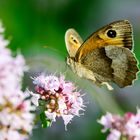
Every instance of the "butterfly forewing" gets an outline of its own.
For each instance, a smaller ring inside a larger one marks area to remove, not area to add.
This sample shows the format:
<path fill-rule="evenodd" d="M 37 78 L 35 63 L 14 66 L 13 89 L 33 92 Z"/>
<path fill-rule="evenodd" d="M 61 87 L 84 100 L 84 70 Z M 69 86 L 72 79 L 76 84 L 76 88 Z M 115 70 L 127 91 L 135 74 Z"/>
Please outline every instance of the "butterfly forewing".
<path fill-rule="evenodd" d="M 90 36 L 89 37 L 81 46 L 78 50 L 76 54 L 76 60 L 79 61 L 83 55 L 85 55 L 89 52 L 93 51 L 95 48 L 99 48 L 104 47 L 110 45 L 118 47 L 125 47 L 130 49 L 131 50 L 133 45 L 132 30 L 132 28 L 130 22 L 127 20 L 120 20 L 122 21 L 117 21 L 107 25 L 97 31 Z"/>
<path fill-rule="evenodd" d="M 80 47 L 83 42 L 82 38 L 80 36 L 75 30 L 71 28 L 72 29 L 68 29 L 65 35 L 65 39 L 66 47 L 70 57 L 75 57 L 77 51 Z"/>

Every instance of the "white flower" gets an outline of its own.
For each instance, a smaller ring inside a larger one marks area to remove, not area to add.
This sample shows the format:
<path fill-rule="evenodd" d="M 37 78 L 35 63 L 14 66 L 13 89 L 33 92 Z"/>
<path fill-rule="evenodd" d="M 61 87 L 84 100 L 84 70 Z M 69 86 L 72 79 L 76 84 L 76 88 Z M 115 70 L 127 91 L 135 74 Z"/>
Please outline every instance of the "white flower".
<path fill-rule="evenodd" d="M 64 121 L 65 129 L 66 131 L 67 129 L 67 124 L 71 122 L 71 121 L 74 116 L 72 115 L 63 115 L 62 117 Z"/>
<path fill-rule="evenodd" d="M 52 120 L 54 123 L 56 120 L 56 116 L 57 116 L 56 112 L 53 112 L 45 111 L 45 113 L 48 119 Z"/>
<path fill-rule="evenodd" d="M 40 95 L 38 94 L 34 94 L 33 92 L 29 91 L 32 96 L 31 99 L 32 103 L 36 106 L 39 106 L 38 100 L 40 99 Z"/>

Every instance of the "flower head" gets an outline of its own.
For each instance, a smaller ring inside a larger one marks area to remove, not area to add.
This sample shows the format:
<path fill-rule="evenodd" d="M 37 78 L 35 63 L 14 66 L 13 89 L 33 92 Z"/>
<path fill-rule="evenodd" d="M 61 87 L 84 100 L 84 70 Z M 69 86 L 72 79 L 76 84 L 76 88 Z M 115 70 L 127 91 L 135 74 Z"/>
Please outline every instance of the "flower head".
<path fill-rule="evenodd" d="M 107 138 L 107 140 L 121 140 L 119 139 L 124 138 L 128 140 L 139 140 L 140 138 L 140 110 L 138 109 L 137 108 L 137 112 L 138 113 L 134 114 L 130 112 L 128 112 L 123 116 L 117 115 L 109 113 L 105 114 L 107 115 L 102 116 L 100 120 L 98 122 L 104 126 L 104 128 L 102 132 L 106 132 L 107 129 L 108 131 L 109 129 L 110 133 Z"/>
<path fill-rule="evenodd" d="M 37 93 L 30 92 L 30 93 L 32 96 L 32 101 L 36 106 L 41 105 L 39 106 L 43 105 L 41 104 L 42 102 L 44 107 L 45 105 L 45 111 L 44 111 L 47 118 L 48 119 L 52 122 L 54 122 L 56 121 L 56 117 L 62 117 L 62 118 L 64 121 L 65 127 L 71 121 L 74 116 L 80 116 L 80 110 L 83 110 L 84 105 L 83 104 L 83 100 L 79 92 L 76 91 L 76 88 L 73 83 L 65 81 L 64 76 L 57 77 L 52 75 L 48 76 L 41 75 L 35 78 L 34 78 L 33 82 L 35 86 L 35 92 Z"/>
<path fill-rule="evenodd" d="M 0 139 L 4 139 L 11 140 L 13 139 L 12 135 L 14 135 L 14 139 L 21 140 L 27 139 L 29 134 L 31 134 L 33 126 L 34 114 L 30 112 L 33 111 L 34 111 L 34 107 L 31 106 L 31 102 L 30 100 L 26 100 L 24 96 L 24 93 L 20 91 L 16 90 L 13 93 L 13 97 L 12 95 L 9 99 L 9 96 L 3 96 L 3 103 L 0 104 Z"/>
<path fill-rule="evenodd" d="M 3 35 L 1 34 L 4 30 L 1 25 L 1 22 L 0 24 L 0 140 L 24 140 L 28 138 L 32 131 L 33 127 L 34 114 L 30 112 L 34 110 L 34 108 L 31 104 L 31 102 L 25 95 L 25 94 L 21 89 L 21 81 L 24 74 L 25 69 L 26 69 L 24 57 L 20 54 L 19 53 L 16 57 L 12 57 L 11 52 L 6 46 L 8 43 L 8 41 L 4 39 Z"/>

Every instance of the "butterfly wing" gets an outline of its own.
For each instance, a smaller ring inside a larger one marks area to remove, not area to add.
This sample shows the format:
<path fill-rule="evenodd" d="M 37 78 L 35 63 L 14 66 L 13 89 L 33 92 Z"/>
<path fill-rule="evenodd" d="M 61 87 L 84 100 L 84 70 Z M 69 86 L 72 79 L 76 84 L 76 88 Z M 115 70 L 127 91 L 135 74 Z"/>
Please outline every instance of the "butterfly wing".
<path fill-rule="evenodd" d="M 107 56 L 112 60 L 111 67 L 113 70 L 113 81 L 121 87 L 126 87 L 124 86 L 132 85 L 133 80 L 136 79 L 137 74 L 138 70 L 137 63 L 135 56 L 129 49 L 122 47 L 117 47 L 116 49 L 116 46 L 106 46 L 105 48 L 106 56 Z"/>
<path fill-rule="evenodd" d="M 105 82 L 111 82 L 111 81 L 115 83 L 120 87 L 124 87 L 130 85 L 132 85 L 132 83 L 136 78 L 136 77 L 138 70 L 137 63 L 136 59 L 134 55 L 128 48 L 112 46 L 106 46 L 103 48 L 98 48 L 94 49 L 94 51 L 88 53 L 88 54 L 81 58 L 81 60 L 80 60 L 83 67 L 84 67 L 88 70 L 92 71 L 96 81 L 95 83 L 99 85 Z"/>
<path fill-rule="evenodd" d="M 84 42 L 78 50 L 76 54 L 76 61 L 79 61 L 81 58 L 83 56 L 97 48 L 102 48 L 102 47 L 110 45 L 118 47 L 125 47 L 130 49 L 131 51 L 133 44 L 132 31 L 132 27 L 129 21 L 127 20 L 119 20 L 121 21 L 117 21 L 105 26 L 94 33 Z"/>
<path fill-rule="evenodd" d="M 75 57 L 77 51 L 80 47 L 83 42 L 83 41 L 79 34 L 73 29 L 69 29 L 66 31 L 65 38 L 66 47 L 70 57 Z"/>
<path fill-rule="evenodd" d="M 138 70 L 137 63 L 137 61 L 134 55 L 131 51 L 133 45 L 132 30 L 131 24 L 127 20 L 123 20 L 121 21 L 117 21 L 110 24 L 102 28 L 96 32 L 94 33 L 82 44 L 82 40 L 78 34 L 74 29 L 70 29 L 66 32 L 65 39 L 66 45 L 69 55 L 68 59 L 69 63 L 67 62 L 71 67 L 73 71 L 75 71 L 80 77 L 84 77 L 93 81 L 98 85 L 105 83 L 111 82 L 112 81 L 119 85 L 120 87 L 124 87 L 128 85 L 131 85 L 134 79 L 136 79 L 136 74 Z"/>

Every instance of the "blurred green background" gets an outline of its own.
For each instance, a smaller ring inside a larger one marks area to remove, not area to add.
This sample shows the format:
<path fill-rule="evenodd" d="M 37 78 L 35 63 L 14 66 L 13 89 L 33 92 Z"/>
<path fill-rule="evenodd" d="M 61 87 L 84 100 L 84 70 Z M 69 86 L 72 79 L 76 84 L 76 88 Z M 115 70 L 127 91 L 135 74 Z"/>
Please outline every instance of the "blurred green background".
<path fill-rule="evenodd" d="M 30 88 L 33 86 L 30 77 L 42 72 L 59 73 L 65 73 L 66 79 L 74 81 L 82 92 L 87 94 L 83 97 L 86 103 L 85 115 L 73 119 L 72 123 L 68 125 L 68 131 L 65 131 L 63 123 L 61 119 L 56 122 L 49 129 L 43 129 L 39 124 L 35 130 L 34 130 L 30 140 L 69 140 L 73 139 L 74 140 L 80 139 L 81 140 L 104 140 L 106 136 L 100 132 L 102 127 L 96 122 L 106 111 L 123 114 L 123 112 L 130 111 L 136 112 L 136 107 L 140 106 L 140 80 L 136 80 L 134 86 L 121 89 L 114 85 L 114 90 L 111 94 L 105 87 L 99 88 L 88 81 L 77 77 L 66 67 L 65 59 L 67 55 L 64 39 L 64 34 L 67 29 L 72 27 L 77 30 L 83 39 L 85 39 L 93 32 L 104 25 L 116 20 L 127 19 L 132 23 L 134 31 L 134 38 L 135 44 L 134 51 L 139 61 L 140 59 L 140 0 L 89 0 L 83 1 L 79 0 L 0 0 L 0 17 L 6 29 L 6 36 L 11 42 L 9 47 L 13 52 L 14 55 L 18 49 L 25 57 L 30 70 L 25 76 L 24 85 Z"/>

